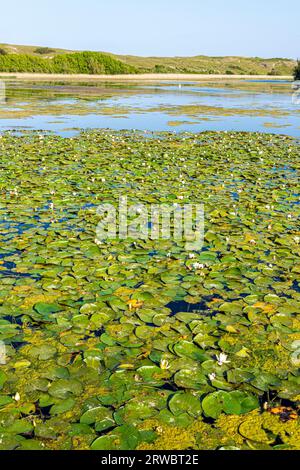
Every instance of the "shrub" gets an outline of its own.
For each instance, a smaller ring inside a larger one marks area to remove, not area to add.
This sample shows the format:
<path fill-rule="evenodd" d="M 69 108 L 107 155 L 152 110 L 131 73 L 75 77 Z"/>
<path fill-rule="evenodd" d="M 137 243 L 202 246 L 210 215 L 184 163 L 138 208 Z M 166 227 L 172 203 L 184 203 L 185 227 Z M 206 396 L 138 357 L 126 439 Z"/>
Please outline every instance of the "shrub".
<path fill-rule="evenodd" d="M 298 59 L 297 64 L 294 71 L 294 79 L 296 80 L 300 80 L 300 59 L 299 61 Z"/>
<path fill-rule="evenodd" d="M 5 56 L 3 55 L 7 55 L 7 51 L 5 49 L 1 48 L 0 49 L 0 55 Z"/>
<path fill-rule="evenodd" d="M 50 54 L 55 52 L 55 50 L 48 47 L 38 47 L 34 52 L 38 54 L 42 54 L 40 55 L 46 54 Z"/>
<path fill-rule="evenodd" d="M 115 74 L 136 73 L 137 71 L 134 67 L 126 64 L 109 55 L 95 52 L 82 52 L 80 53 L 61 54 L 51 58 L 44 58 L 23 54 L 12 54 L 4 56 L 0 56 L 0 72 L 17 72 L 48 73 L 81 74 Z"/>

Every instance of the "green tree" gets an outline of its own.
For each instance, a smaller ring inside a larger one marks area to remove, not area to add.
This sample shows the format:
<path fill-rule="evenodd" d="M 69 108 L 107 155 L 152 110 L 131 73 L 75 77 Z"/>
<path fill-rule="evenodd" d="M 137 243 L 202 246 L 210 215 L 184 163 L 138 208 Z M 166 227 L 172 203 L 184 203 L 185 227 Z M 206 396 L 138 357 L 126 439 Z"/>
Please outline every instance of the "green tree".
<path fill-rule="evenodd" d="M 300 59 L 299 61 L 298 59 L 297 64 L 294 71 L 294 79 L 296 80 L 300 80 Z"/>

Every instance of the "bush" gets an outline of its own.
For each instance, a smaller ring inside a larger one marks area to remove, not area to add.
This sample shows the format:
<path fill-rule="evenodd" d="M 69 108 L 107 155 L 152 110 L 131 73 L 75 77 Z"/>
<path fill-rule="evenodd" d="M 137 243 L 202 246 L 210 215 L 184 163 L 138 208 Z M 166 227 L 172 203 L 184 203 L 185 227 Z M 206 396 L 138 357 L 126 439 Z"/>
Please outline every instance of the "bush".
<path fill-rule="evenodd" d="M 7 55 L 7 51 L 5 49 L 1 48 L 0 49 L 0 55 L 5 56 L 3 55 Z"/>
<path fill-rule="evenodd" d="M 43 55 L 44 54 L 50 54 L 55 52 L 55 50 L 48 47 L 40 47 L 34 50 L 35 53 Z"/>
<path fill-rule="evenodd" d="M 294 79 L 296 80 L 300 80 L 300 60 L 297 61 L 297 66 L 295 67 L 294 74 Z"/>
<path fill-rule="evenodd" d="M 40 73 L 85 74 L 124 74 L 137 73 L 135 67 L 126 64 L 109 55 L 95 52 L 83 52 L 79 53 L 60 54 L 52 58 L 44 58 L 23 54 L 12 54 L 4 56 L 0 56 L 0 72 L 23 72 Z"/>
<path fill-rule="evenodd" d="M 276 71 L 275 67 L 274 69 L 273 67 L 272 69 L 269 73 L 268 71 L 268 76 L 275 76 L 279 75 Z"/>

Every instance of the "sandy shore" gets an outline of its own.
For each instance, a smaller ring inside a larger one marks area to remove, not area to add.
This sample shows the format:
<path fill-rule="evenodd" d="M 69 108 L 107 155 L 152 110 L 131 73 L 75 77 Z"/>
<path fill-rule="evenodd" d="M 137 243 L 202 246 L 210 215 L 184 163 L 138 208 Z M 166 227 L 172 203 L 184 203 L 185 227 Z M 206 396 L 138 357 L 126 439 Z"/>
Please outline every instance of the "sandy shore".
<path fill-rule="evenodd" d="M 281 76 L 259 75 L 222 75 L 182 74 L 147 74 L 99 75 L 77 74 L 72 75 L 68 74 L 50 74 L 28 73 L 10 73 L 0 72 L 0 79 L 16 79 L 36 81 L 41 81 L 45 80 L 50 81 L 62 80 L 79 81 L 88 81 L 92 80 L 107 81 L 188 81 L 217 80 L 254 79 L 267 80 L 293 80 L 292 76 Z"/>

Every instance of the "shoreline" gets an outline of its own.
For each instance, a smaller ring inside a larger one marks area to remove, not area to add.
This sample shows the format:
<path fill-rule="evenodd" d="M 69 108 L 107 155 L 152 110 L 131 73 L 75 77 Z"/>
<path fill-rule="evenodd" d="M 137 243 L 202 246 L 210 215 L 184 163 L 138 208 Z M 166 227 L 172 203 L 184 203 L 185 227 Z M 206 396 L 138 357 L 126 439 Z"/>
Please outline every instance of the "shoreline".
<path fill-rule="evenodd" d="M 70 74 L 52 74 L 28 73 L 0 72 L 0 79 L 14 79 L 39 81 L 48 80 L 80 80 L 119 81 L 178 81 L 225 80 L 247 80 L 251 79 L 258 80 L 289 80 L 293 81 L 293 77 L 291 76 L 250 75 L 242 75 L 196 74 L 133 74 L 111 75 Z"/>

